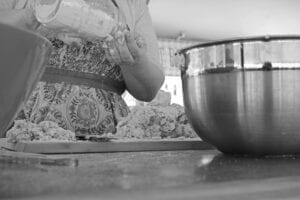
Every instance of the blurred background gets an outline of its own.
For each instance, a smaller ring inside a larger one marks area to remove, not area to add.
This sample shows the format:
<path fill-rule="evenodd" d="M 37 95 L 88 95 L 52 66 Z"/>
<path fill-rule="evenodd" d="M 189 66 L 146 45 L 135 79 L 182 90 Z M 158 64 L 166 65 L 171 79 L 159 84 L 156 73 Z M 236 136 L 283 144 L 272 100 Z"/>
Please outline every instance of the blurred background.
<path fill-rule="evenodd" d="M 255 36 L 278 35 L 300 35 L 300 0 L 147 0 L 154 27 L 158 37 L 160 56 L 160 60 L 165 70 L 166 76 L 165 82 L 161 89 L 171 93 L 171 103 L 177 103 L 183 106 L 180 70 L 176 68 L 173 60 L 174 54 L 178 50 L 192 45 L 206 42 L 240 37 Z M 300 42 L 281 42 L 270 45 L 262 45 L 258 43 L 253 43 L 248 45 L 245 52 L 248 59 L 245 64 L 252 67 L 256 65 L 261 67 L 261 61 L 268 59 L 270 54 L 276 57 L 276 64 L 291 67 L 300 66 L 299 53 L 300 55 Z M 217 67 L 226 64 L 226 58 L 231 57 L 239 57 L 239 46 L 220 46 L 215 48 L 207 48 L 203 54 L 202 58 L 193 61 L 195 65 L 203 64 L 213 65 Z M 130 107 L 139 103 L 134 98 L 125 93 L 125 98 Z M 240 63 L 232 63 L 236 66 Z M 258 54 L 259 51 L 264 53 Z"/>

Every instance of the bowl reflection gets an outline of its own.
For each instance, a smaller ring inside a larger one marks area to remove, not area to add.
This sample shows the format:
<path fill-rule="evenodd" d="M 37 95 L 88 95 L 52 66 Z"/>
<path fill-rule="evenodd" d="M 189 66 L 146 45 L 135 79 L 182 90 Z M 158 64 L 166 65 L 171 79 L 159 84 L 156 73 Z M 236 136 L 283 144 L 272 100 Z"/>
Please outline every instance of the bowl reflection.
<path fill-rule="evenodd" d="M 238 59 L 231 63 L 227 62 L 225 57 L 224 65 L 220 66 L 212 65 L 205 65 L 205 60 L 197 64 L 193 60 L 201 58 L 200 52 L 211 46 L 199 46 L 184 50 L 181 52 L 189 62 L 185 62 L 185 64 L 182 68 L 182 80 L 185 110 L 190 121 L 199 136 L 204 140 L 214 145 L 221 151 L 225 153 L 236 154 L 300 154 L 300 67 L 288 67 L 282 63 L 277 66 L 272 66 L 272 62 L 268 61 L 257 65 L 246 65 L 248 52 L 244 56 L 243 40 L 237 40 L 240 49 Z M 272 42 L 272 38 L 268 38 L 268 43 Z M 255 53 L 260 53 L 261 49 L 257 49 Z M 198 53 L 193 54 L 196 49 Z M 290 37 L 283 37 L 284 40 Z M 255 38 L 259 40 L 265 38 Z M 225 42 L 225 46 L 229 44 Z"/>

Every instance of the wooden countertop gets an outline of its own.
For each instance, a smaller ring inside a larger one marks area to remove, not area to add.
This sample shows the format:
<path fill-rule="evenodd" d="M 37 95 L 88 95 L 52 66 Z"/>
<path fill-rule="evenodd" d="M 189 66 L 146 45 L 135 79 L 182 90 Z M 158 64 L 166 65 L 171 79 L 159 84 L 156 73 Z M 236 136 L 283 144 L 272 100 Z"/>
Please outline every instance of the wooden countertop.
<path fill-rule="evenodd" d="M 300 157 L 280 157 L 258 158 L 226 156 L 215 150 L 194 150 L 190 151 L 165 151 L 110 153 L 51 155 L 51 158 L 69 158 L 78 161 L 78 165 L 43 165 L 39 163 L 8 163 L 0 159 L 0 198 L 10 197 L 14 198 L 19 197 L 31 199 L 118 199 L 124 200 L 129 199 L 165 199 L 169 200 L 206 199 L 234 199 L 300 199 Z"/>

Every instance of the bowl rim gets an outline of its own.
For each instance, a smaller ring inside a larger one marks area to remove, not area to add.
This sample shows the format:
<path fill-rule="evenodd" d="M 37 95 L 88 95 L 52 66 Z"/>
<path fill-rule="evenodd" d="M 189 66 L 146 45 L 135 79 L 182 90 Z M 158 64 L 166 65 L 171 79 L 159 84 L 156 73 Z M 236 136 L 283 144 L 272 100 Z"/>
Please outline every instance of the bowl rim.
<path fill-rule="evenodd" d="M 258 41 L 267 42 L 275 40 L 300 40 L 300 35 L 266 35 L 262 36 L 256 36 L 242 37 L 230 38 L 219 40 L 206 42 L 197 44 L 181 49 L 177 51 L 177 54 L 184 54 L 193 49 L 200 48 L 208 47 L 213 46 L 220 45 L 224 44 L 237 43 L 252 42 Z"/>

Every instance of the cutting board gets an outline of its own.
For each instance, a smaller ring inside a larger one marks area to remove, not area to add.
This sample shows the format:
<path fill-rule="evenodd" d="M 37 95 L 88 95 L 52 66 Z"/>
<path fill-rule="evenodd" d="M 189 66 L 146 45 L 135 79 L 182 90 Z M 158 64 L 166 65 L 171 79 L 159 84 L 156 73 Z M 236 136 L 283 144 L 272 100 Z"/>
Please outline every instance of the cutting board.
<path fill-rule="evenodd" d="M 77 158 L 61 157 L 58 158 L 54 156 L 56 155 L 37 154 L 33 153 L 19 152 L 9 151 L 2 148 L 3 149 L 0 149 L 0 163 L 13 164 L 30 165 L 37 165 L 66 166 L 77 167 L 79 162 Z"/>
<path fill-rule="evenodd" d="M 55 142 L 46 142 L 36 141 L 20 142 L 15 144 L 9 143 L 4 139 L 0 139 L 0 143 L 1 147 L 12 151 L 33 153 L 54 154 L 77 153 L 91 153 L 114 152 L 126 152 L 149 151 L 161 151 L 184 150 L 195 150 L 214 149 L 211 145 L 199 139 L 179 140 L 180 139 L 160 140 L 114 140 L 107 142 L 76 141 L 72 142 L 61 141 Z"/>

